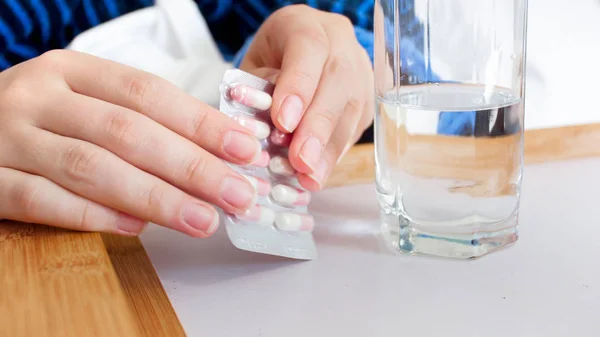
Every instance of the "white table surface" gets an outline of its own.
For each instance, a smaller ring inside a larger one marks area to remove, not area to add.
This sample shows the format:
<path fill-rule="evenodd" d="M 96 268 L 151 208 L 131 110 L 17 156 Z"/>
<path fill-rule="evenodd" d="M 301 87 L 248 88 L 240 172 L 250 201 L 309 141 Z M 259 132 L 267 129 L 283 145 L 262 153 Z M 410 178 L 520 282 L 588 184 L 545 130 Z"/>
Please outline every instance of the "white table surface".
<path fill-rule="evenodd" d="M 521 238 L 515 246 L 475 261 L 460 261 L 398 256 L 387 253 L 378 240 L 377 208 L 373 186 L 367 185 L 332 189 L 316 194 L 311 208 L 319 218 L 315 234 L 320 256 L 312 262 L 299 262 L 239 251 L 231 245 L 222 229 L 210 240 L 195 240 L 162 228 L 152 227 L 141 238 L 188 336 L 336 337 L 409 336 L 487 336 L 600 337 L 600 256 L 600 158 L 527 166 L 524 175 L 520 228 Z M 357 196 L 362 196 L 367 201 L 359 201 Z"/>

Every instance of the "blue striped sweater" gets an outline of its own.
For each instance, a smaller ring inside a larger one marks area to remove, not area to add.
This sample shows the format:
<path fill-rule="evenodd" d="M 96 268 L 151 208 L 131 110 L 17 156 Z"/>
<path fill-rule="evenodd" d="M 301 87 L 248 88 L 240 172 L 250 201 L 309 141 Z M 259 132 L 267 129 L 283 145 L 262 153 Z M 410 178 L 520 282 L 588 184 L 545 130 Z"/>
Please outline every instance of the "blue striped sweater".
<path fill-rule="evenodd" d="M 0 71 L 53 49 L 63 48 L 78 34 L 99 24 L 133 11 L 153 5 L 154 0 L 1 0 L 0 5 Z M 226 60 L 239 64 L 261 23 L 274 11 L 287 5 L 303 3 L 315 8 L 345 15 L 353 22 L 357 39 L 373 59 L 373 36 L 372 32 L 374 0 L 309 0 L 305 1 L 277 0 L 195 0 Z M 436 74 L 426 70 L 423 55 L 423 25 L 414 17 L 413 0 L 403 0 L 401 10 L 401 19 L 410 23 L 409 35 L 402 35 L 403 63 L 411 65 L 407 72 L 418 79 L 436 80 Z M 438 132 L 446 134 L 469 134 L 474 126 L 475 116 L 472 112 L 442 114 Z M 371 130 L 366 135 L 367 140 L 372 139 Z"/>

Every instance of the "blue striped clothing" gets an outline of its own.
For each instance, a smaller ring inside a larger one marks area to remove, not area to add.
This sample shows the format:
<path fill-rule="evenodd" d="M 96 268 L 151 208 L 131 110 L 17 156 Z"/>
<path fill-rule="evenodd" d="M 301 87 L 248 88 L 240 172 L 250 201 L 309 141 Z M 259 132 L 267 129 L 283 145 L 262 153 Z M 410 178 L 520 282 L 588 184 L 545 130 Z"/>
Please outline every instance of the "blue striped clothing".
<path fill-rule="evenodd" d="M 63 48 L 78 34 L 97 25 L 133 11 L 153 5 L 154 0 L 2 0 L 0 4 L 0 71 L 37 56 L 48 50 Z M 239 65 L 255 33 L 264 20 L 274 11 L 287 5 L 303 3 L 314 8 L 345 15 L 353 22 L 357 39 L 373 59 L 373 36 L 372 29 L 374 0 L 309 0 L 305 1 L 291 0 L 195 0 L 207 23 L 225 59 Z M 423 25 L 414 15 L 414 0 L 403 0 L 399 9 L 401 17 L 407 28 L 402 35 L 402 64 L 409 66 L 402 71 L 421 82 L 440 80 L 430 69 L 426 69 L 423 54 Z M 475 129 L 475 112 L 462 112 L 442 113 L 437 131 L 442 134 L 471 134 Z M 373 137 L 370 131 L 366 138 Z M 393 29 L 385 29 L 387 33 Z M 391 35 L 384 38 L 390 39 Z"/>
<path fill-rule="evenodd" d="M 0 4 L 0 71 L 52 49 L 64 48 L 76 35 L 99 24 L 133 11 L 152 5 L 154 0 L 2 0 Z M 373 0 L 317 0 L 297 1 L 275 0 L 195 0 L 207 23 L 221 51 L 227 60 L 241 59 L 240 48 L 249 41 L 260 25 L 274 11 L 292 3 L 304 3 L 312 7 L 346 15 L 353 21 L 359 34 L 364 35 L 372 30 Z M 372 37 L 368 36 L 367 40 L 372 42 Z"/>

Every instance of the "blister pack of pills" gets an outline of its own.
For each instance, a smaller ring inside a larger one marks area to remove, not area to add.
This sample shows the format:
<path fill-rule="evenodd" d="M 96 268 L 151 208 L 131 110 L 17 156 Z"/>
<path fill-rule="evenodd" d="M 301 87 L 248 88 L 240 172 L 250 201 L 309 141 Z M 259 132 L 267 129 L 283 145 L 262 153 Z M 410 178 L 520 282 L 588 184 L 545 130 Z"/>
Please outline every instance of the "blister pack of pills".
<path fill-rule="evenodd" d="M 292 135 L 282 133 L 272 124 L 269 111 L 273 89 L 273 85 L 267 81 L 237 69 L 226 71 L 220 89 L 221 95 L 220 110 L 254 133 L 261 143 L 262 150 L 260 158 L 253 165 L 243 166 L 229 164 L 232 168 L 246 177 L 256 189 L 258 195 L 256 205 L 242 215 L 222 214 L 221 218 L 225 225 L 230 241 L 238 248 L 243 250 L 298 259 L 310 260 L 318 257 L 312 234 L 314 219 L 308 212 L 307 206 L 310 201 L 310 192 L 302 188 L 298 182 L 295 172 L 288 160 L 288 148 Z"/>

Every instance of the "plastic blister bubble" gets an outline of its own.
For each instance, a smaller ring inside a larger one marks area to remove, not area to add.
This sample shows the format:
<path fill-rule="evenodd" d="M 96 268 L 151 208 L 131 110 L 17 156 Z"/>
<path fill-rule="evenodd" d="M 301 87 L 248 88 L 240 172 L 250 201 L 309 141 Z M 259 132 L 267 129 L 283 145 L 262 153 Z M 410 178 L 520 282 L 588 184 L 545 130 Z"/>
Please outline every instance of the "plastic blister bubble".
<path fill-rule="evenodd" d="M 312 234 L 314 219 L 308 212 L 307 206 L 310 200 L 310 193 L 301 187 L 288 160 L 289 135 L 283 134 L 276 129 L 271 121 L 269 107 L 263 104 L 254 104 L 265 110 L 247 106 L 232 98 L 232 90 L 246 86 L 272 95 L 274 87 L 267 81 L 237 69 L 226 71 L 220 87 L 221 98 L 220 103 L 220 111 L 237 120 L 242 125 L 253 129 L 254 134 L 259 138 L 263 152 L 260 160 L 249 166 L 240 166 L 229 163 L 230 167 L 242 174 L 254 185 L 258 192 L 257 204 L 243 215 L 221 214 L 221 218 L 224 223 L 230 240 L 239 249 L 266 254 L 309 260 L 318 257 Z"/>

